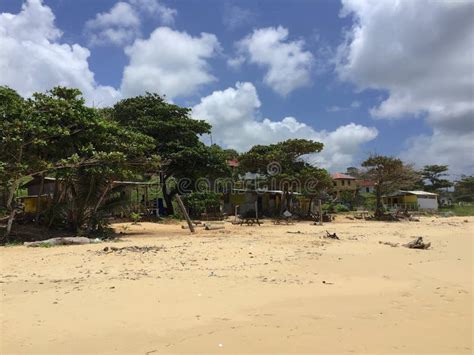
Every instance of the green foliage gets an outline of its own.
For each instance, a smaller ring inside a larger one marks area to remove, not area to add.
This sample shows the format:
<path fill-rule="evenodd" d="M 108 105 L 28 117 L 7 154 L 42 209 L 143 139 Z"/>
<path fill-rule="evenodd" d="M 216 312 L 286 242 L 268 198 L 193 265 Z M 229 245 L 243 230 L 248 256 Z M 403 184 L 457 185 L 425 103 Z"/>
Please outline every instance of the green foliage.
<path fill-rule="evenodd" d="M 216 193 L 212 192 L 194 192 L 184 196 L 183 200 L 185 204 L 188 208 L 191 215 L 196 216 L 200 216 L 201 213 L 208 211 L 218 210 L 220 206 L 220 195 Z"/>
<path fill-rule="evenodd" d="M 338 204 L 334 206 L 334 208 L 335 212 L 339 213 L 343 212 L 347 212 L 350 211 L 348 207 L 346 205 L 342 204 Z"/>
<path fill-rule="evenodd" d="M 374 155 L 362 163 L 362 167 L 366 168 L 365 176 L 375 183 L 375 193 L 376 199 L 375 214 L 377 217 L 383 215 L 382 196 L 389 193 L 412 186 L 415 182 L 419 180 L 419 174 L 414 171 L 412 167 L 403 163 L 400 159 L 386 156 Z"/>
<path fill-rule="evenodd" d="M 352 191 L 341 191 L 340 193 L 340 197 L 339 199 L 343 204 L 352 206 L 355 203 L 356 197 L 355 193 Z"/>
<path fill-rule="evenodd" d="M 463 176 L 460 180 L 455 182 L 454 187 L 454 196 L 456 200 L 456 201 L 473 202 L 474 202 L 474 176 L 470 175 L 472 176 Z"/>
<path fill-rule="evenodd" d="M 174 210 L 171 198 L 177 191 L 176 187 L 169 188 L 167 181 L 171 178 L 184 178 L 194 181 L 201 176 L 212 178 L 224 175 L 230 175 L 230 170 L 225 161 L 229 152 L 222 151 L 218 146 L 207 147 L 200 140 L 201 135 L 210 133 L 211 126 L 205 121 L 192 119 L 190 115 L 190 109 L 167 103 L 160 95 L 148 93 L 146 95 L 125 99 L 117 103 L 110 112 L 112 119 L 124 126 L 140 133 L 147 135 L 153 139 L 153 147 L 149 152 L 159 155 L 162 159 L 160 171 L 163 194 L 167 206 L 168 214 L 173 214 Z"/>
<path fill-rule="evenodd" d="M 133 212 L 130 215 L 130 217 L 132 220 L 133 221 L 132 224 L 137 225 L 141 218 L 141 215 L 139 213 Z"/>
<path fill-rule="evenodd" d="M 447 212 L 451 212 L 455 214 L 453 215 L 460 216 L 474 216 L 474 206 L 473 204 L 469 204 L 461 205 L 456 204 L 454 205 L 448 206 L 440 208 L 439 211 L 440 213 Z"/>
<path fill-rule="evenodd" d="M 443 179 L 444 176 L 447 176 L 448 166 L 446 165 L 426 165 L 420 173 L 422 178 L 422 182 L 427 181 L 430 183 L 428 184 L 423 184 L 424 189 L 428 191 L 436 192 L 438 190 L 442 188 L 447 188 L 453 186 L 452 182 L 446 179 Z"/>
<path fill-rule="evenodd" d="M 320 152 L 323 148 L 323 143 L 302 139 L 288 139 L 290 140 L 269 145 L 258 145 L 254 146 L 247 152 L 241 155 L 239 167 L 242 173 L 251 172 L 263 174 L 268 174 L 267 170 L 270 163 L 277 162 L 281 168 L 279 173 L 290 176 L 297 172 L 301 171 L 305 167 L 309 165 L 301 158 L 308 154 Z"/>
<path fill-rule="evenodd" d="M 322 207 L 323 212 L 332 213 L 336 212 L 335 211 L 335 205 L 331 202 L 327 202 L 329 203 L 322 204 L 321 209 Z"/>
<path fill-rule="evenodd" d="M 376 198 L 375 194 L 371 193 L 364 193 L 359 196 L 362 198 L 362 205 L 366 210 L 370 211 L 375 210 L 376 204 Z"/>
<path fill-rule="evenodd" d="M 31 99 L 24 100 L 11 89 L 0 87 L 0 113 L 2 117 L 0 124 L 0 184 L 12 199 L 21 183 L 26 177 L 51 175 L 56 177 L 58 183 L 54 194 L 51 208 L 46 212 L 48 226 L 62 226 L 74 231 L 84 229 L 91 232 L 103 230 L 107 226 L 102 209 L 108 205 L 104 197 L 113 187 L 113 181 L 129 178 L 150 169 L 155 171 L 159 163 L 158 155 L 147 153 L 153 149 L 153 139 L 141 133 L 129 129 L 110 119 L 106 110 L 98 110 L 86 106 L 79 90 L 57 87 L 45 93 L 35 93 Z M 14 211 L 14 203 L 7 206 L 10 211 Z"/>
<path fill-rule="evenodd" d="M 239 169 L 242 174 L 249 172 L 258 173 L 277 182 L 282 190 L 286 189 L 291 190 L 291 182 L 298 182 L 301 192 L 309 194 L 332 186 L 332 182 L 330 177 L 326 170 L 315 167 L 304 160 L 305 155 L 320 152 L 323 148 L 323 143 L 302 139 L 292 139 L 269 145 L 257 145 L 253 147 L 247 152 L 241 155 L 239 159 Z M 288 182 L 288 186 L 284 184 Z"/>

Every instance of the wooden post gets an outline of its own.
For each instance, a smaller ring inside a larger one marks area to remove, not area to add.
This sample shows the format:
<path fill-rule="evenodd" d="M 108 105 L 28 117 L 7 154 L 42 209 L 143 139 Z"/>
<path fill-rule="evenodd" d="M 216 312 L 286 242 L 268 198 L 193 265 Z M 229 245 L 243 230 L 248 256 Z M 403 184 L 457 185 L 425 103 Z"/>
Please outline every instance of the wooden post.
<path fill-rule="evenodd" d="M 257 197 L 257 201 L 255 201 L 255 207 L 256 219 L 257 223 L 259 222 L 258 217 L 258 195 Z"/>
<path fill-rule="evenodd" d="M 318 200 L 319 215 L 320 219 L 319 217 L 319 225 L 323 225 L 323 219 L 322 210 L 321 199 Z"/>
<path fill-rule="evenodd" d="M 144 200 L 145 209 L 146 213 L 148 210 L 148 187 L 149 186 L 145 185 L 145 202 Z"/>
<path fill-rule="evenodd" d="M 239 205 L 236 205 L 235 208 L 235 220 L 233 221 L 237 222 L 238 218 L 237 219 L 238 215 L 238 211 Z"/>
<path fill-rule="evenodd" d="M 191 233 L 194 233 L 195 231 L 194 227 L 190 218 L 180 197 L 177 193 L 176 195 L 176 199 L 181 210 L 186 220 Z"/>

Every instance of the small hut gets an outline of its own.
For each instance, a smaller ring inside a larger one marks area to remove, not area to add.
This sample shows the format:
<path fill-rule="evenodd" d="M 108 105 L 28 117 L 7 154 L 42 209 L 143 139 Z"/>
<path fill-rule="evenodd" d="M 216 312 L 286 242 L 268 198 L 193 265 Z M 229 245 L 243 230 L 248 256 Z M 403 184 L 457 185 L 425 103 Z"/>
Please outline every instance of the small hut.
<path fill-rule="evenodd" d="M 389 208 L 408 210 L 438 210 L 438 194 L 424 191 L 408 191 L 400 190 L 396 192 L 389 195 L 383 196 L 383 203 Z"/>

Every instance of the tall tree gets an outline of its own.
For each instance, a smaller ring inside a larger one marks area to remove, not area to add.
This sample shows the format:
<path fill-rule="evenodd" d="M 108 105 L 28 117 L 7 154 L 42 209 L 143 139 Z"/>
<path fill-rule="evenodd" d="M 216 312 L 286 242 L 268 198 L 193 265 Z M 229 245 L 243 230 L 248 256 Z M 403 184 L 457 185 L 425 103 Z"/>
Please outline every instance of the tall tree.
<path fill-rule="evenodd" d="M 470 175 L 472 176 L 462 176 L 460 180 L 456 181 L 454 185 L 454 196 L 457 201 L 472 202 L 474 202 L 474 176 Z"/>
<path fill-rule="evenodd" d="M 204 172 L 209 172 L 209 167 L 214 165 L 210 160 L 216 159 L 215 151 L 203 144 L 200 140 L 201 135 L 209 133 L 211 127 L 207 122 L 190 118 L 190 108 L 183 108 L 167 102 L 160 95 L 148 93 L 144 95 L 119 101 L 113 108 L 112 117 L 119 123 L 136 131 L 146 134 L 154 139 L 154 148 L 150 153 L 158 154 L 162 159 L 160 175 L 163 195 L 166 202 L 168 215 L 174 213 L 172 197 L 178 190 L 174 187 L 169 187 L 168 181 L 172 178 L 186 178 L 192 180 Z"/>
<path fill-rule="evenodd" d="M 22 178 L 41 168 L 44 164 L 33 153 L 35 145 L 41 144 L 43 137 L 47 137 L 46 128 L 40 122 L 36 122 L 32 117 L 29 103 L 25 100 L 13 90 L 7 87 L 0 87 L 0 181 L 2 189 L 6 195 L 6 208 L 9 215 L 6 231 L 6 237 L 10 234 L 16 211 L 15 200 L 15 194 L 20 184 Z"/>
<path fill-rule="evenodd" d="M 419 178 L 418 173 L 409 165 L 405 165 L 400 159 L 381 155 L 373 155 L 362 163 L 362 167 L 366 168 L 366 176 L 375 183 L 375 195 L 376 199 L 375 214 L 376 217 L 381 217 L 383 213 L 382 196 L 400 189 L 407 188 L 413 185 Z"/>
<path fill-rule="evenodd" d="M 65 216 L 73 230 L 79 229 L 87 219 L 91 219 L 93 214 L 89 213 L 87 218 L 82 218 L 86 209 L 91 210 L 90 205 L 103 202 L 103 198 L 94 202 L 92 190 L 97 191 L 103 182 L 129 173 L 139 164 L 148 164 L 154 157 L 144 160 L 144 152 L 153 147 L 151 138 L 139 133 L 127 130 L 104 117 L 98 110 L 86 106 L 80 90 L 57 87 L 45 93 L 35 93 L 31 99 L 25 100 L 9 88 L 0 88 L 0 114 L 2 118 L 0 122 L 0 158 L 2 170 L 0 177 L 1 184 L 8 190 L 7 208 L 11 212 L 6 235 L 9 234 L 15 214 L 14 195 L 21 181 L 30 176 L 51 174 L 60 179 L 65 187 L 63 197 L 65 201 L 70 201 L 73 206 Z M 83 190 L 88 191 L 85 203 L 81 205 L 78 196 L 78 185 L 82 183 Z M 55 197 L 53 206 L 57 206 L 61 201 Z M 97 211 L 98 207 L 91 209 Z"/>
<path fill-rule="evenodd" d="M 290 192 L 300 192 L 312 196 L 333 185 L 329 175 L 326 170 L 315 167 L 308 163 L 304 158 L 306 155 L 320 152 L 323 148 L 323 143 L 302 139 L 291 139 L 289 140 L 269 145 L 257 145 L 253 147 L 247 152 L 242 154 L 239 158 L 239 168 L 242 173 L 250 172 L 260 174 L 264 179 L 264 183 L 273 182 L 277 184 L 276 188 L 283 190 L 283 195 L 284 199 L 281 205 L 281 213 L 287 206 Z M 299 191 L 294 190 L 296 187 Z"/>
<path fill-rule="evenodd" d="M 421 176 L 423 181 L 428 181 L 430 184 L 424 184 L 424 188 L 429 191 L 436 191 L 442 188 L 447 188 L 453 186 L 452 182 L 448 180 L 443 178 L 443 177 L 447 176 L 448 166 L 446 165 L 426 165 L 421 172 Z"/>

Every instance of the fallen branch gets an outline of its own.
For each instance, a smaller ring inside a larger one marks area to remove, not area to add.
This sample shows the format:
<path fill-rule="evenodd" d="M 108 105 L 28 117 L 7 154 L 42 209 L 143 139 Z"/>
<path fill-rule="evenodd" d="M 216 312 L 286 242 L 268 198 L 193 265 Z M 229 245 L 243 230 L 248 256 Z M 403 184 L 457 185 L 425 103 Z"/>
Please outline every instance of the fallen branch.
<path fill-rule="evenodd" d="M 422 237 L 418 237 L 417 239 L 412 241 L 408 243 L 403 245 L 405 247 L 415 249 L 428 249 L 431 245 L 431 243 L 424 243 Z"/>
<path fill-rule="evenodd" d="M 76 245 L 89 244 L 94 242 L 94 241 L 86 237 L 56 237 L 58 238 L 53 238 L 41 241 L 28 242 L 24 242 L 24 245 L 28 247 L 44 247 L 60 245 Z"/>
<path fill-rule="evenodd" d="M 217 225 L 205 224 L 205 230 L 212 230 L 225 229 L 225 226 L 223 225 Z"/>
<path fill-rule="evenodd" d="M 340 240 L 340 238 L 338 237 L 336 233 L 330 234 L 332 233 L 329 233 L 326 229 L 327 236 L 326 234 L 326 238 L 335 239 Z"/>
<path fill-rule="evenodd" d="M 390 245 L 388 246 L 394 247 L 398 247 L 399 245 L 399 243 L 387 242 L 385 242 L 379 241 L 379 244 Z"/>

